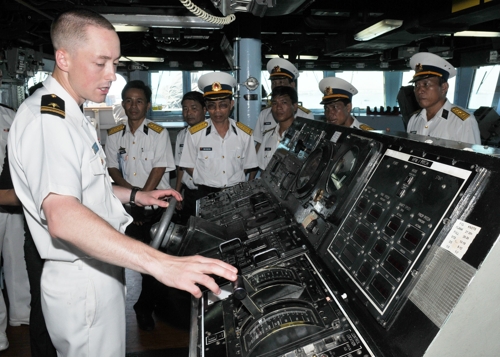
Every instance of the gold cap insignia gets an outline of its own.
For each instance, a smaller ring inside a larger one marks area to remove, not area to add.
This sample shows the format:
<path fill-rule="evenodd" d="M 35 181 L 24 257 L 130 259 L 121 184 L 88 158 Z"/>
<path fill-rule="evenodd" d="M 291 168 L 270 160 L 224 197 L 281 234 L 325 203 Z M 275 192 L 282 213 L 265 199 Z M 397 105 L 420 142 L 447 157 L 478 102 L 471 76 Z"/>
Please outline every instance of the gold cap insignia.
<path fill-rule="evenodd" d="M 54 98 L 58 97 L 54 94 L 51 94 L 52 99 L 53 98 Z"/>
<path fill-rule="evenodd" d="M 281 70 L 280 66 L 276 66 L 274 67 L 272 72 L 274 73 L 279 72 L 277 73 L 281 72 Z"/>
<path fill-rule="evenodd" d="M 214 82 L 212 85 L 212 91 L 215 91 L 216 92 L 221 90 L 222 88 L 221 84 L 218 82 Z"/>
<path fill-rule="evenodd" d="M 328 95 L 332 95 L 333 93 L 333 91 L 331 87 L 326 87 L 325 89 L 325 93 L 323 94 Z"/>
<path fill-rule="evenodd" d="M 418 72 L 423 71 L 423 67 L 421 63 L 417 63 L 419 64 L 416 64 L 415 68 L 415 72 Z"/>

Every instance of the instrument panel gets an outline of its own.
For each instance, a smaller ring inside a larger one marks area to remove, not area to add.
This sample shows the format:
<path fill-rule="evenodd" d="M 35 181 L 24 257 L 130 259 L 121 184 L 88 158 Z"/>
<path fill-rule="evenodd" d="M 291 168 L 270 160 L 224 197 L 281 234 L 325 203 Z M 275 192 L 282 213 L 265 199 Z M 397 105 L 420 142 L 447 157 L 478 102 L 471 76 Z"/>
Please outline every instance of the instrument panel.
<path fill-rule="evenodd" d="M 375 356 L 359 330 L 347 315 L 343 307 L 324 280 L 320 277 L 319 272 L 313 262 L 307 254 L 304 253 L 279 261 L 269 266 L 244 275 L 248 301 L 240 301 L 232 296 L 222 300 L 215 301 L 214 296 L 201 298 L 200 305 L 204 307 L 199 313 L 199 323 L 202 327 L 196 337 L 201 355 L 208 357 L 225 355 L 249 357 L 266 356 L 272 357 L 285 356 L 289 357 L 320 356 Z"/>
<path fill-rule="evenodd" d="M 297 119 L 287 133 L 260 179 L 240 184 L 199 200 L 198 215 L 227 230 L 227 241 L 202 253 L 207 256 L 220 259 L 238 267 L 247 291 L 243 295 L 224 281 L 226 293 L 220 298 L 206 291 L 192 313 L 196 320 L 191 331 L 193 342 L 189 357 L 214 356 L 256 357 L 335 356 L 375 356 L 379 357 L 422 356 L 439 333 L 439 321 L 446 321 L 499 235 L 488 209 L 490 197 L 483 193 L 500 191 L 493 182 L 499 166 L 486 148 L 475 152 L 471 149 L 462 151 L 429 145 L 409 138 L 404 134 L 390 136 L 344 128 L 308 120 Z M 442 251 L 461 241 L 455 237 L 458 222 L 479 234 L 470 244 L 463 258 L 451 257 Z M 452 261 L 445 271 L 460 275 L 443 277 L 428 273 L 429 266 L 435 267 Z M 435 261 L 440 257 L 448 257 L 443 262 Z"/>

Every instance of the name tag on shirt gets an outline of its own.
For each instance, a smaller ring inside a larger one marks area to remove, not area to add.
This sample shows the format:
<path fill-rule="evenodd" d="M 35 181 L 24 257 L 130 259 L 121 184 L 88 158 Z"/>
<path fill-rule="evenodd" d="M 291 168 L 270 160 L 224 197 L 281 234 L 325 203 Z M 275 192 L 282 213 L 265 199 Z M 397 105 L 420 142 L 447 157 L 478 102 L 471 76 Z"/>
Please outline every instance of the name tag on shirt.
<path fill-rule="evenodd" d="M 264 122 L 264 125 L 271 125 L 271 122 Z"/>
<path fill-rule="evenodd" d="M 200 147 L 200 151 L 212 151 L 212 147 Z"/>
<path fill-rule="evenodd" d="M 271 151 L 271 147 L 265 147 L 265 151 Z"/>
<path fill-rule="evenodd" d="M 179 146 L 180 148 L 184 148 L 182 147 L 185 145 L 181 144 Z"/>

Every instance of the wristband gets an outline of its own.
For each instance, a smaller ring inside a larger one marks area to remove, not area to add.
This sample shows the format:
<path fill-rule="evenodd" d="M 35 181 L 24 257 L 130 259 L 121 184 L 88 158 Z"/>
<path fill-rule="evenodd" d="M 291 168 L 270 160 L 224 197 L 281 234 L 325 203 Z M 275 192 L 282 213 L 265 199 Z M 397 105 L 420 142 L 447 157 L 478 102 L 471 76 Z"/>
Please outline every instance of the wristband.
<path fill-rule="evenodd" d="M 138 187 L 132 187 L 130 197 L 129 204 L 132 206 L 136 206 L 135 198 L 136 196 L 137 191 L 138 191 L 142 190 Z"/>

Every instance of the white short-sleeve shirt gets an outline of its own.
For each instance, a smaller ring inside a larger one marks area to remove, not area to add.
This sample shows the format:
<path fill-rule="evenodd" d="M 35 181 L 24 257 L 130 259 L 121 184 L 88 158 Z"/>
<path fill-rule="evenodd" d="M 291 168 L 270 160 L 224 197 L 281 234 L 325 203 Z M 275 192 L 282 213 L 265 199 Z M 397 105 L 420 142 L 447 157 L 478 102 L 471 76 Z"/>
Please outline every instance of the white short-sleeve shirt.
<path fill-rule="evenodd" d="M 107 171 L 105 154 L 97 138 L 97 134 L 92 124 L 85 116 L 77 103 L 53 77 L 49 76 L 44 82 L 44 86 L 23 102 L 17 113 L 9 134 L 9 154 L 11 174 L 16 193 L 23 205 L 25 216 L 41 258 L 54 260 L 73 261 L 86 256 L 79 249 L 61 239 L 51 239 L 42 207 L 43 200 L 51 193 L 74 197 L 120 232 L 124 232 L 127 225 L 133 221 L 125 211 L 119 199 L 114 195 L 110 178 Z"/>
<path fill-rule="evenodd" d="M 206 123 L 206 127 L 193 133 L 189 132 L 186 137 L 182 154 L 179 166 L 189 168 L 194 168 L 193 176 L 194 184 L 220 188 L 229 187 L 245 181 L 245 169 L 256 168 L 258 165 L 254 144 L 253 136 L 250 129 L 246 132 L 238 127 L 233 119 L 229 119 L 229 129 L 223 139 L 213 126 L 211 120 L 207 118 Z"/>
<path fill-rule="evenodd" d="M 175 170 L 175 166 L 171 143 L 168 131 L 146 118 L 133 135 L 130 130 L 129 123 L 125 123 L 121 126 L 110 129 L 106 142 L 105 149 L 108 167 L 120 169 L 125 180 L 134 186 L 142 188 L 145 184 L 153 168 L 160 167 L 166 167 L 165 172 L 157 187 L 159 189 L 166 189 L 170 188 L 169 177 L 169 171 Z"/>
<path fill-rule="evenodd" d="M 286 129 L 280 136 L 279 133 L 279 125 L 276 125 L 274 128 L 270 129 L 264 133 L 263 139 L 257 155 L 260 170 L 265 170 L 267 166 L 271 160 L 279 144 L 283 139 L 286 133 Z"/>
<path fill-rule="evenodd" d="M 262 143 L 264 132 L 272 128 L 277 125 L 276 121 L 275 121 L 271 111 L 271 107 L 263 109 L 260 113 L 255 126 L 253 134 L 254 136 L 254 140 L 259 143 Z M 296 113 L 295 112 L 295 117 L 301 117 L 310 119 L 314 119 L 312 112 L 307 113 L 299 107 Z"/>
<path fill-rule="evenodd" d="M 443 106 L 431 120 L 427 120 L 426 110 L 424 109 L 411 116 L 406 132 L 450 140 L 473 144 L 481 144 L 480 134 L 477 121 L 472 114 L 467 117 L 467 112 L 463 109 L 452 104 L 447 99 Z M 462 118 L 456 115 L 453 111 L 461 114 Z"/>
<path fill-rule="evenodd" d="M 189 128 L 187 127 L 178 132 L 176 140 L 175 151 L 175 165 L 179 166 L 184 146 L 184 142 Z M 197 189 L 197 187 L 194 182 L 192 176 L 186 171 L 184 171 L 181 182 L 186 185 L 186 187 L 192 190 Z"/>

